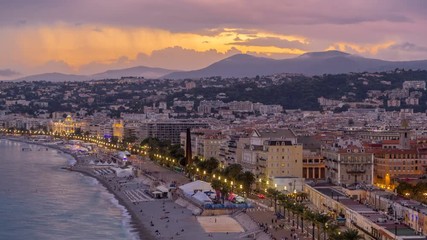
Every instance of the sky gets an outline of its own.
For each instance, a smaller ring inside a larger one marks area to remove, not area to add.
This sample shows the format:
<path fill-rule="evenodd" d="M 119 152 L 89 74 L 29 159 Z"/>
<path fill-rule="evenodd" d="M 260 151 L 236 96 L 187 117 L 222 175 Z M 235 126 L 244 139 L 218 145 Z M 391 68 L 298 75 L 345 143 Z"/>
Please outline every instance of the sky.
<path fill-rule="evenodd" d="M 408 60 L 427 59 L 427 1 L 421 0 L 347 0 L 162 0 L 0 0 L 0 79 L 12 79 L 45 72 L 59 72 L 73 74 L 92 74 L 111 69 L 117 69 L 142 65 L 179 70 L 189 70 L 198 69 L 235 54 L 242 53 L 278 59 L 295 57 L 307 52 L 331 50 L 338 50 L 366 57 L 390 60 Z"/>

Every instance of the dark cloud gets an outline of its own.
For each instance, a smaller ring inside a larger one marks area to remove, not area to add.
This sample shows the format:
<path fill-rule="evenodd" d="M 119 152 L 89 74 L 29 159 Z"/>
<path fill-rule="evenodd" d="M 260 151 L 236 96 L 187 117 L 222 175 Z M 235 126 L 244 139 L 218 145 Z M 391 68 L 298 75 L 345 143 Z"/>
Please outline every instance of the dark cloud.
<path fill-rule="evenodd" d="M 155 51 L 150 55 L 147 55 L 142 53 L 138 54 L 137 59 L 133 62 L 142 65 L 154 67 L 162 67 L 171 69 L 184 70 L 192 70 L 202 68 L 222 59 L 233 55 L 241 53 L 238 49 L 232 48 L 228 51 L 224 53 L 221 53 L 213 49 L 206 51 L 197 51 L 190 49 L 185 49 L 181 47 L 172 47 L 164 49 Z"/>
<path fill-rule="evenodd" d="M 243 40 L 236 41 L 232 43 L 229 43 L 229 45 L 235 45 L 254 46 L 271 46 L 281 48 L 293 48 L 304 49 L 308 46 L 298 41 L 289 41 L 287 40 L 274 37 L 266 37 L 264 38 L 257 38 L 243 41 Z"/>
<path fill-rule="evenodd" d="M 92 74 L 102 72 L 111 69 L 117 69 L 138 66 L 158 67 L 176 70 L 192 70 L 202 68 L 222 59 L 242 52 L 234 48 L 225 53 L 220 53 L 215 50 L 210 50 L 201 52 L 190 49 L 185 49 L 181 47 L 171 47 L 155 51 L 150 55 L 139 53 L 135 59 L 130 59 L 124 56 L 117 59 L 110 60 L 109 63 L 92 62 L 79 68 L 79 73 L 84 74 Z"/>
<path fill-rule="evenodd" d="M 0 69 L 0 76 L 5 77 L 11 77 L 20 75 L 20 73 L 12 70 L 10 69 Z"/>
<path fill-rule="evenodd" d="M 412 17 L 424 17 L 423 10 L 427 10 L 426 4 L 420 0 L 410 2 L 395 0 L 365 0 L 346 2 L 339 0 L 308 0 L 304 1 L 284 0 L 253 1 L 247 0 L 219 1 L 189 0 L 160 0 L 154 1 L 150 0 L 128 1 L 102 0 L 75 0 L 71 1 L 57 0 L 15 0 L 1 3 L 0 14 L 0 24 L 22 21 L 21 16 L 25 16 L 27 23 L 39 23 L 66 22 L 72 23 L 79 22 L 126 26 L 138 26 L 162 28 L 174 31 L 190 31 L 208 28 L 235 27 L 249 28 L 254 27 L 264 27 L 278 30 L 284 25 L 354 24 L 368 22 L 405 22 L 412 21 Z"/>

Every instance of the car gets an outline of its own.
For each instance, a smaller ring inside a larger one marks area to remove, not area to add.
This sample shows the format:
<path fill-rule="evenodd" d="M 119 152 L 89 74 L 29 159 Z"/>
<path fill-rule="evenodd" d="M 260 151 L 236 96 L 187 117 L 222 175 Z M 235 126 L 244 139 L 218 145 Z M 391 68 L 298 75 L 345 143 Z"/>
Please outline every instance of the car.
<path fill-rule="evenodd" d="M 257 194 L 257 197 L 260 199 L 265 199 L 265 195 L 263 194 Z"/>
<path fill-rule="evenodd" d="M 236 196 L 234 200 L 235 203 L 245 203 L 245 199 L 244 198 L 240 196 Z"/>

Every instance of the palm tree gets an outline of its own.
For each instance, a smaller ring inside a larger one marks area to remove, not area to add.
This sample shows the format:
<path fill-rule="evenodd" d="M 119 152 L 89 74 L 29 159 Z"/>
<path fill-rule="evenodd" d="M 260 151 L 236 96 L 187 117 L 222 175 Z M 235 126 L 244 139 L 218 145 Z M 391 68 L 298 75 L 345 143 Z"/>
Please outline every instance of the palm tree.
<path fill-rule="evenodd" d="M 305 210 L 305 206 L 303 204 L 299 203 L 295 203 L 293 209 L 297 216 L 297 230 L 299 227 L 299 221 L 301 217 L 301 229 L 303 232 L 303 227 L 304 223 L 303 219 L 302 215 L 303 216 Z"/>
<path fill-rule="evenodd" d="M 343 238 L 341 239 L 346 240 L 361 240 L 365 238 L 363 236 L 359 234 L 358 230 L 354 229 L 349 229 L 347 230 L 341 234 Z"/>
<path fill-rule="evenodd" d="M 333 223 L 327 225 L 326 231 L 328 235 L 328 239 L 334 239 L 341 240 L 342 236 L 340 232 L 339 231 L 339 226 L 337 224 Z"/>
<path fill-rule="evenodd" d="M 274 201 L 274 211 L 277 212 L 277 204 L 278 196 L 282 193 L 276 189 L 272 188 L 268 188 L 267 191 L 267 196 L 272 200 L 270 201 Z"/>
<path fill-rule="evenodd" d="M 286 209 L 288 214 L 288 222 L 290 222 L 290 212 L 293 205 L 293 201 L 288 195 L 282 194 L 278 196 L 278 201 L 279 199 L 280 204 L 283 208 L 284 211 L 283 214 L 286 219 Z"/>
<path fill-rule="evenodd" d="M 318 235 L 317 239 L 321 240 L 320 239 L 320 234 L 321 236 L 320 228 L 322 228 L 324 236 L 324 239 L 326 240 L 326 234 L 327 224 L 331 219 L 328 215 L 319 213 L 316 213 L 315 216 L 315 220 L 317 225 L 318 231 Z"/>
<path fill-rule="evenodd" d="M 305 211 L 304 215 L 305 219 L 306 219 L 312 223 L 312 240 L 316 239 L 315 238 L 315 234 L 316 218 L 316 214 L 312 211 Z"/>

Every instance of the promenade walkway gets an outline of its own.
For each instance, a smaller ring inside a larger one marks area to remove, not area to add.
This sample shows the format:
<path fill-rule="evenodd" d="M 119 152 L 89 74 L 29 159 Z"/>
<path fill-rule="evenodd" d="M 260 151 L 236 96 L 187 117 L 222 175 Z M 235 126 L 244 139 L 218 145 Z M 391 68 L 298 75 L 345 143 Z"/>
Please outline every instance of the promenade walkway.
<path fill-rule="evenodd" d="M 297 222 L 296 215 L 294 219 L 291 213 L 291 219 L 278 219 L 274 212 L 268 209 L 262 208 L 247 209 L 247 215 L 263 229 L 263 231 L 271 237 L 271 239 L 282 240 L 288 239 L 289 240 L 293 239 L 306 240 L 313 240 L 312 233 L 311 223 L 305 221 L 304 231 L 301 230 L 301 228 L 296 226 Z M 317 233 L 315 232 L 315 238 Z"/>

